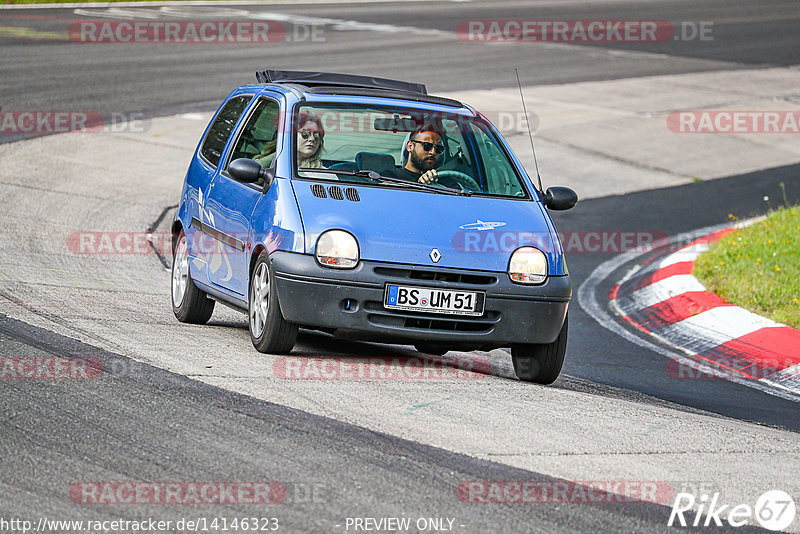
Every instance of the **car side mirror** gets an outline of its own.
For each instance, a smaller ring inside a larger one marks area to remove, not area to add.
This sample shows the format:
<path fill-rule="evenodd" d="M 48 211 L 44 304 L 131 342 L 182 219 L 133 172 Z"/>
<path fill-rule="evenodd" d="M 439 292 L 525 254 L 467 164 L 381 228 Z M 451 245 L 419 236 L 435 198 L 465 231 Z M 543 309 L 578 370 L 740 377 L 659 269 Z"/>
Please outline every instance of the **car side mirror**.
<path fill-rule="evenodd" d="M 565 187 L 556 186 L 547 189 L 545 193 L 542 195 L 542 201 L 547 208 L 553 210 L 567 210 L 575 206 L 578 201 L 577 193 L 572 189 Z"/>
<path fill-rule="evenodd" d="M 240 158 L 231 162 L 228 167 L 228 171 L 231 176 L 238 181 L 248 183 L 254 183 L 263 177 L 265 184 L 265 190 L 268 189 L 275 177 L 275 172 L 274 168 L 263 169 L 258 162 L 248 158 Z"/>

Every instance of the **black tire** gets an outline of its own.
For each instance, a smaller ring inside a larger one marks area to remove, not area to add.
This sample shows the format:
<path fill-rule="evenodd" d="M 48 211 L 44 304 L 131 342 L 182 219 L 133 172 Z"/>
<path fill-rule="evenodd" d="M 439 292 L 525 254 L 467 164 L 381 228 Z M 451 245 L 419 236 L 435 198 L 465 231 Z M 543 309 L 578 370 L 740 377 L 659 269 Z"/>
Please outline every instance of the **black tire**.
<path fill-rule="evenodd" d="M 185 233 L 182 229 L 173 246 L 173 262 L 171 280 L 171 297 L 173 313 L 180 322 L 195 324 L 204 324 L 212 317 L 215 301 L 211 299 L 195 285 L 190 274 L 190 264 L 188 260 L 188 252 Z"/>
<path fill-rule="evenodd" d="M 443 356 L 450 350 L 442 346 L 433 344 L 425 343 L 418 343 L 413 345 L 419 352 L 437 356 Z"/>
<path fill-rule="evenodd" d="M 285 354 L 291 351 L 295 343 L 298 331 L 298 326 L 285 320 L 280 309 L 277 292 L 275 288 L 275 282 L 268 255 L 263 252 L 259 256 L 251 272 L 248 304 L 248 322 L 251 340 L 254 346 L 259 352 L 274 354 Z"/>
<path fill-rule="evenodd" d="M 551 343 L 545 344 L 516 344 L 511 346 L 512 361 L 516 375 L 520 380 L 533 382 L 541 384 L 551 384 L 558 378 L 563 364 L 566 350 L 568 333 L 568 318 L 566 318 L 557 339 Z"/>

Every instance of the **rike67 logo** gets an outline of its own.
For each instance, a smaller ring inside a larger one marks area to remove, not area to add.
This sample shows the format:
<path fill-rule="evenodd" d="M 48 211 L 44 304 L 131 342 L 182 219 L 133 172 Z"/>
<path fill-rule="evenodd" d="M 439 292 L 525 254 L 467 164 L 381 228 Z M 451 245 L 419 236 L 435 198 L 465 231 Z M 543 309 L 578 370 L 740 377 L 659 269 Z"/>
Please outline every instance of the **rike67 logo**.
<path fill-rule="evenodd" d="M 705 493 L 701 494 L 698 500 L 693 493 L 678 493 L 672 506 L 668 522 L 668 526 L 672 527 L 676 524 L 682 527 L 707 527 L 714 526 L 723 527 L 725 522 L 731 527 L 740 527 L 751 523 L 754 518 L 763 528 L 774 531 L 784 530 L 793 523 L 796 513 L 796 505 L 791 496 L 782 490 L 770 490 L 759 496 L 753 508 L 748 504 L 733 505 L 720 502 L 720 493 L 714 493 L 712 497 Z"/>

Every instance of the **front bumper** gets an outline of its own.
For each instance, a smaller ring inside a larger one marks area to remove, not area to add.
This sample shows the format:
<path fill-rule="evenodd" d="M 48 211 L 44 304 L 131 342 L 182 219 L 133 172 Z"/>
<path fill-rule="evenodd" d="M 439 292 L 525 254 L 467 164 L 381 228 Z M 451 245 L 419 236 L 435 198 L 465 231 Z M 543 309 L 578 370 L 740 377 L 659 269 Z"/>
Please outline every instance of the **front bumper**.
<path fill-rule="evenodd" d="M 505 273 L 465 270 L 363 261 L 353 270 L 336 270 L 320 266 L 313 256 L 279 251 L 270 256 L 282 313 L 286 320 L 304 326 L 333 330 L 346 337 L 395 343 L 444 342 L 465 347 L 488 348 L 509 346 L 513 343 L 550 343 L 556 339 L 564 322 L 571 293 L 570 276 L 549 277 L 541 286 L 524 286 L 513 284 Z M 388 283 L 486 292 L 484 314 L 480 317 L 445 315 L 385 309 L 383 305 L 385 287 Z"/>

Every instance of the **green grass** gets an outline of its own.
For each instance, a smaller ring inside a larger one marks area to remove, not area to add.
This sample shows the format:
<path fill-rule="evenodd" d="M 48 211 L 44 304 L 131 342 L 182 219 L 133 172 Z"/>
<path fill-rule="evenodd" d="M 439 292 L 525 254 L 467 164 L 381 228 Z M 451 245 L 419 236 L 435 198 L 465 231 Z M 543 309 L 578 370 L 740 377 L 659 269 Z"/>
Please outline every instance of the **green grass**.
<path fill-rule="evenodd" d="M 796 206 L 771 212 L 764 221 L 732 232 L 716 243 L 712 244 L 708 252 L 701 255 L 695 265 L 694 274 L 708 289 L 730 302 L 776 321 L 800 329 L 800 207 Z"/>

